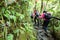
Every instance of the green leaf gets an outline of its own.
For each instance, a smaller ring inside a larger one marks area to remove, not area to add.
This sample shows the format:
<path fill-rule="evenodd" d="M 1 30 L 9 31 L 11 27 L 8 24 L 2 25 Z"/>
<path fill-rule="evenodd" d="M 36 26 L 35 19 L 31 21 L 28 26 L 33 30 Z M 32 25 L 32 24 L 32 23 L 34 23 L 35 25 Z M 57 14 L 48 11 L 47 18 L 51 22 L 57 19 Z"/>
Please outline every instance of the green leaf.
<path fill-rule="evenodd" d="M 10 15 L 10 19 L 14 20 L 15 23 L 16 21 L 16 16 L 12 15 Z"/>
<path fill-rule="evenodd" d="M 12 34 L 8 34 L 7 39 L 8 40 L 13 40 L 13 35 Z"/>
<path fill-rule="evenodd" d="M 24 15 L 22 13 L 20 16 L 21 21 L 24 17 Z"/>
<path fill-rule="evenodd" d="M 7 13 L 3 15 L 8 19 L 10 19 L 10 15 Z"/>

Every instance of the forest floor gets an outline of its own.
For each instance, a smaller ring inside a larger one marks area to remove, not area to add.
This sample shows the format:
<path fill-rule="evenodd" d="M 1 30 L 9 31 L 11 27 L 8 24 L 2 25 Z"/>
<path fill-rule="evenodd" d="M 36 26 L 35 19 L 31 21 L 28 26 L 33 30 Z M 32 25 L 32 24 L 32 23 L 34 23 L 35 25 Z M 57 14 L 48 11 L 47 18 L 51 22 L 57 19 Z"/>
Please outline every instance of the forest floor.
<path fill-rule="evenodd" d="M 39 28 L 35 23 L 34 26 L 35 30 L 36 28 L 37 34 L 37 40 L 54 40 L 54 39 L 50 33 L 51 32 L 47 31 L 49 33 L 47 33 L 43 30 L 41 25 L 39 25 Z"/>

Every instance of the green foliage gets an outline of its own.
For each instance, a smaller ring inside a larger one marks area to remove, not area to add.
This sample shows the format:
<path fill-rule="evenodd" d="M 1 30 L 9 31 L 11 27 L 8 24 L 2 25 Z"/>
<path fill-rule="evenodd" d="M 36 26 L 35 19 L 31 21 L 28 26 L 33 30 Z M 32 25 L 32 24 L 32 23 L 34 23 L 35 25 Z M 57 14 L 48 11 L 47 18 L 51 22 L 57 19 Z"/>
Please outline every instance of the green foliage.
<path fill-rule="evenodd" d="M 7 39 L 8 40 L 13 40 L 13 35 L 12 34 L 8 34 Z"/>
<path fill-rule="evenodd" d="M 3 7 L 0 7 L 1 10 L 1 12 L 0 12 L 1 15 L 0 17 L 1 17 L 1 21 L 2 23 L 0 23 L 4 25 L 4 29 L 3 32 L 4 32 L 4 38 L 5 40 L 13 40 L 13 38 L 12 35 L 15 36 L 14 39 L 17 39 L 18 38 L 19 40 L 25 40 L 28 39 L 29 36 L 29 39 L 31 39 L 31 40 L 35 40 L 35 36 L 33 34 L 34 33 L 33 26 L 31 25 L 31 20 L 29 16 L 30 16 L 31 12 L 33 9 L 34 8 L 34 0 L 32 1 L 31 0 L 20 0 L 15 2 L 15 1 L 13 1 L 11 0 L 11 2 L 9 2 L 10 0 L 6 0 L 4 1 L 4 6 L 2 5 Z M 1 26 L 1 27 L 3 27 Z M 7 36 L 7 35 L 9 35 Z M 22 38 L 22 37 L 24 37 Z M 13 33 L 13 34 L 12 33 Z M 12 34 L 12 35 L 11 34 Z M 19 37 L 19 38 L 18 37 Z"/>

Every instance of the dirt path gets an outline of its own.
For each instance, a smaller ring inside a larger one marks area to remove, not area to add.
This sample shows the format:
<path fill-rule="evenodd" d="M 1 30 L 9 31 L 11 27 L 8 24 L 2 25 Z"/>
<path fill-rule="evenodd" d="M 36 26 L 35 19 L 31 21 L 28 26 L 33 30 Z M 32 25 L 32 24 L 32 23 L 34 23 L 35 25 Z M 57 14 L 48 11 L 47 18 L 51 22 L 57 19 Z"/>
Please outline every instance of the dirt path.
<path fill-rule="evenodd" d="M 35 30 L 36 28 L 37 34 L 37 40 L 54 40 L 52 37 L 52 36 L 49 32 L 45 34 L 44 29 L 43 31 L 42 26 L 39 26 L 39 27 L 35 25 L 34 26 Z M 47 34 L 47 35 L 46 36 L 46 34 Z"/>

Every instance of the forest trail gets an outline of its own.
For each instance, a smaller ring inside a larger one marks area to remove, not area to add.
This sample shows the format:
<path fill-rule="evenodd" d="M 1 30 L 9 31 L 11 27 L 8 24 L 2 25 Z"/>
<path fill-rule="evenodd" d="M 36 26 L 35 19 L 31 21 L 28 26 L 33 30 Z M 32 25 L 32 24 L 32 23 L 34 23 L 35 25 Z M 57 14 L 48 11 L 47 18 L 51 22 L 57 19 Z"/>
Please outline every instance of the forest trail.
<path fill-rule="evenodd" d="M 44 30 L 43 30 L 41 25 L 40 24 L 38 28 L 38 26 L 34 25 L 35 30 L 36 28 L 37 34 L 37 40 L 54 40 L 52 37 L 52 36 L 48 30 L 48 33 L 44 32 Z M 47 35 L 46 36 L 46 34 L 47 34 Z"/>

